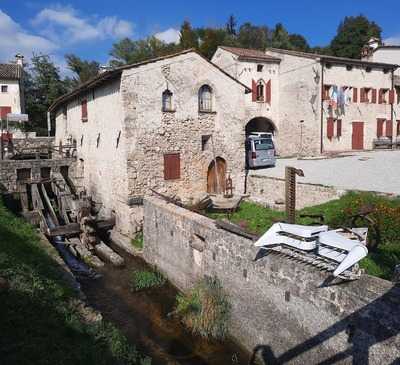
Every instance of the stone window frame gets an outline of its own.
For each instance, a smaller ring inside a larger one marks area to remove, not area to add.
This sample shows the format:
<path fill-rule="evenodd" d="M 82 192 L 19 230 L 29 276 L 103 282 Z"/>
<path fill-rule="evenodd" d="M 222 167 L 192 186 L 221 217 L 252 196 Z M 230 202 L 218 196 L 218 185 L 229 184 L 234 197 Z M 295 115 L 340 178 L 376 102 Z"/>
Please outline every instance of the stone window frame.
<path fill-rule="evenodd" d="M 204 84 L 199 88 L 198 95 L 198 106 L 199 112 L 204 113 L 214 113 L 213 106 L 213 102 L 214 94 L 213 89 L 210 85 L 206 84 Z M 208 94 L 209 95 L 208 100 L 205 100 L 205 96 Z"/>
<path fill-rule="evenodd" d="M 174 112 L 176 111 L 173 106 L 173 92 L 168 89 L 167 89 L 163 91 L 162 96 L 162 111 L 165 112 Z"/>

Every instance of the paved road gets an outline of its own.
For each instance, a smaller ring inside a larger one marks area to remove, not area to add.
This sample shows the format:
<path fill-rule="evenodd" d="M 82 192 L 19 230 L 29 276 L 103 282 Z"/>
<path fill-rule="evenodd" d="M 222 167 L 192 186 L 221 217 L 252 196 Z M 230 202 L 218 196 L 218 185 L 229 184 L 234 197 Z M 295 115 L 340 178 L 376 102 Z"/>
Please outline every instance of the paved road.
<path fill-rule="evenodd" d="M 338 157 L 326 159 L 300 160 L 295 158 L 287 159 L 278 159 L 275 168 L 260 169 L 251 171 L 250 175 L 259 175 L 284 178 L 284 174 L 285 166 L 292 166 L 304 170 L 305 177 L 297 179 L 300 181 L 320 184 L 334 186 L 340 189 L 351 189 L 371 191 L 376 191 L 400 195 L 400 151 L 372 151 L 370 152 L 363 152 L 351 153 Z"/>

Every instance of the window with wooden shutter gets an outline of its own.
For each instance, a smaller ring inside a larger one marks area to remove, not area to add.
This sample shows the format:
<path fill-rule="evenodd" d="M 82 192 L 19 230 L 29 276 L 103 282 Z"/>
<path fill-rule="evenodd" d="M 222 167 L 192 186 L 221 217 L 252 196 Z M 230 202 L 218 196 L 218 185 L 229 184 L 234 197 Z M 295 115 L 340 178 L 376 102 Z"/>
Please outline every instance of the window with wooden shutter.
<path fill-rule="evenodd" d="M 271 84 L 271 80 L 269 80 L 266 85 L 266 103 L 272 104 L 271 103 L 271 97 L 272 93 Z"/>
<path fill-rule="evenodd" d="M 396 135 L 396 136 L 400 136 L 400 120 L 397 120 Z"/>
<path fill-rule="evenodd" d="M 376 89 L 372 89 L 371 103 L 375 103 L 374 104 L 377 102 L 377 91 Z"/>
<path fill-rule="evenodd" d="M 164 178 L 165 180 L 169 180 L 180 179 L 180 153 L 166 153 L 168 154 L 164 154 Z"/>
<path fill-rule="evenodd" d="M 88 119 L 88 114 L 87 103 L 87 99 L 83 99 L 81 102 L 81 115 L 82 121 L 87 121 Z"/>
<path fill-rule="evenodd" d="M 252 100 L 253 102 L 257 101 L 257 84 L 254 79 L 253 81 L 252 79 Z"/>
<path fill-rule="evenodd" d="M 5 120 L 7 119 L 7 114 L 11 113 L 11 107 L 9 106 L 1 106 L 0 109 L 0 119 Z"/>
<path fill-rule="evenodd" d="M 330 98 L 330 91 L 331 85 L 323 85 L 322 100 L 329 100 Z"/>
<path fill-rule="evenodd" d="M 365 102 L 365 90 L 366 89 L 362 88 L 360 90 L 360 101 L 361 103 Z"/>
<path fill-rule="evenodd" d="M 377 134 L 376 132 L 377 138 L 379 138 L 383 136 L 383 128 L 385 121 L 385 119 L 379 118 L 377 120 Z"/>
<path fill-rule="evenodd" d="M 337 137 L 341 137 L 342 135 L 342 120 L 340 119 L 339 118 L 336 122 L 336 135 Z"/>
<path fill-rule="evenodd" d="M 327 121 L 327 138 L 329 139 L 333 138 L 334 134 L 334 119 L 332 118 L 328 118 Z"/>
<path fill-rule="evenodd" d="M 353 90 L 353 103 L 357 103 L 358 101 L 358 89 L 354 87 Z"/>
<path fill-rule="evenodd" d="M 392 120 L 387 120 L 386 123 L 386 137 L 387 137 L 391 138 L 393 134 L 393 125 Z"/>
<path fill-rule="evenodd" d="M 389 91 L 389 104 L 394 104 L 395 100 L 395 90 L 393 89 Z"/>

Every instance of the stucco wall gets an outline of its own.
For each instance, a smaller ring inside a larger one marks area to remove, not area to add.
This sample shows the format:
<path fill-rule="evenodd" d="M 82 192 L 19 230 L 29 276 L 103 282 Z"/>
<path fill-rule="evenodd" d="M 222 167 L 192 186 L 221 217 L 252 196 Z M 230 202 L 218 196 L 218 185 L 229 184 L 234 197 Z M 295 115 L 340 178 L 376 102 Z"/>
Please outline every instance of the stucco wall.
<path fill-rule="evenodd" d="M 357 281 L 334 285 L 326 284 L 327 274 L 280 256 L 271 254 L 257 261 L 253 261 L 257 251 L 251 241 L 216 228 L 212 220 L 153 198 L 145 200 L 144 257 L 149 263 L 157 266 L 179 289 L 186 290 L 204 275 L 218 276 L 232 303 L 231 334 L 250 351 L 258 352 L 265 360 L 265 364 L 276 363 L 309 364 L 325 363 L 382 364 L 395 364 L 400 358 L 400 289 L 389 282 L 365 275 Z M 196 247 L 204 247 L 201 252 L 190 246 L 196 240 Z"/>
<path fill-rule="evenodd" d="M 249 175 L 247 182 L 247 192 L 250 196 L 249 199 L 255 202 L 269 206 L 275 209 L 284 210 L 285 206 L 283 203 L 285 199 L 285 179 L 256 175 Z M 322 204 L 329 201 L 340 198 L 345 192 L 344 190 L 340 190 L 333 187 L 316 184 L 304 183 L 297 181 L 296 186 L 296 209 Z"/>
<path fill-rule="evenodd" d="M 3 85 L 7 85 L 9 90 L 5 93 L 4 93 L 0 91 L 0 106 L 10 106 L 11 108 L 11 112 L 14 113 L 21 113 L 21 99 L 20 94 L 19 81 L 17 80 L 0 80 L 0 86 Z"/>

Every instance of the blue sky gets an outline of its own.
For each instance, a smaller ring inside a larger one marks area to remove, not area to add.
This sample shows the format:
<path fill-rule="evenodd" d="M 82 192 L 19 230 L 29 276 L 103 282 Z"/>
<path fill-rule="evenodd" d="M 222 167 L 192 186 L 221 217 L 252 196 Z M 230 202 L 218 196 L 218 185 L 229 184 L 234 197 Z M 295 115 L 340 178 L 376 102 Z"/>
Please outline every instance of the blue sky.
<path fill-rule="evenodd" d="M 209 0 L 195 1 L 153 0 L 149 1 L 121 0 L 50 1 L 32 0 L 0 0 L 0 61 L 7 61 L 18 51 L 29 57 L 33 52 L 51 54 L 59 66 L 63 68 L 63 57 L 65 53 L 75 53 L 86 59 L 94 59 L 105 64 L 109 58 L 108 54 L 112 44 L 119 39 L 127 36 L 136 39 L 156 33 L 162 39 L 172 40 L 177 38 L 180 25 L 184 19 L 190 20 L 194 26 L 222 26 L 230 14 L 234 14 L 239 24 L 249 21 L 255 24 L 272 26 L 281 21 L 290 32 L 303 34 L 311 45 L 326 45 L 334 35 L 340 21 L 347 15 L 357 15 L 361 13 L 378 23 L 383 29 L 383 39 L 390 39 L 391 43 L 400 43 L 400 23 L 398 19 L 400 12 L 400 0 L 336 0 L 332 2 L 325 2 L 309 0 L 262 1 Z"/>

